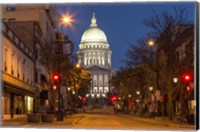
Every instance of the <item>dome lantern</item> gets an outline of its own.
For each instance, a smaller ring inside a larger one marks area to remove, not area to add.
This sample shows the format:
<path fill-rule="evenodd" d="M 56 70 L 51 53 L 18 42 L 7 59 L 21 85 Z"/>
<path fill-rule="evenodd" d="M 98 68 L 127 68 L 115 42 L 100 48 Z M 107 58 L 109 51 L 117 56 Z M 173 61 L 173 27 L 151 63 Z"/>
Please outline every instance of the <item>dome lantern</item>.
<path fill-rule="evenodd" d="M 91 20 L 91 24 L 90 27 L 97 27 L 96 18 L 95 17 L 95 13 L 93 11 L 93 16 Z"/>

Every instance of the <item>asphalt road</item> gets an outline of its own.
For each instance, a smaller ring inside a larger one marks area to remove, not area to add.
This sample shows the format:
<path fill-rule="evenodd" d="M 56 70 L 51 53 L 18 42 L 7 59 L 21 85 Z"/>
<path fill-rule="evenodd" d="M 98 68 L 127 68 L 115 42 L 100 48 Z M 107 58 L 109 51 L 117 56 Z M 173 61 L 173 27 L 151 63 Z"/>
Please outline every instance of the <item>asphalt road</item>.
<path fill-rule="evenodd" d="M 58 128 L 79 129 L 103 129 L 101 130 L 109 129 L 116 130 L 114 129 L 127 130 L 195 130 L 194 127 L 185 127 L 184 125 L 180 125 L 164 122 L 158 120 L 150 119 L 137 118 L 129 115 L 119 114 L 114 113 L 114 111 L 110 108 L 100 108 L 96 109 L 92 109 L 94 110 L 86 109 L 86 113 L 76 114 L 66 117 L 64 121 L 63 122 L 59 122 L 55 120 L 53 123 L 42 123 L 44 122 L 36 123 L 27 123 L 26 118 L 14 120 L 5 121 L 3 122 L 1 127 L 9 127 L 28 128 Z"/>

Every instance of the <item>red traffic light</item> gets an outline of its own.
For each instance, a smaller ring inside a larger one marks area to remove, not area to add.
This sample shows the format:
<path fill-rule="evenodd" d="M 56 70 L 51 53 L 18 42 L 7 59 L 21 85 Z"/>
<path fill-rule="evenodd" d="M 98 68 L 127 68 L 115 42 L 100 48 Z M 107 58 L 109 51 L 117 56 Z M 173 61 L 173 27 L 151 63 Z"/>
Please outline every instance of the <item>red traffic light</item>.
<path fill-rule="evenodd" d="M 183 77 L 183 81 L 188 82 L 192 80 L 192 78 L 190 74 L 184 74 Z"/>
<path fill-rule="evenodd" d="M 59 79 L 59 75 L 58 74 L 54 74 L 53 76 L 53 80 L 56 81 L 60 80 Z"/>
<path fill-rule="evenodd" d="M 82 102 L 86 102 L 86 98 L 84 96 L 82 99 Z"/>
<path fill-rule="evenodd" d="M 117 97 L 115 96 L 114 95 L 111 99 L 113 102 L 117 100 Z"/>

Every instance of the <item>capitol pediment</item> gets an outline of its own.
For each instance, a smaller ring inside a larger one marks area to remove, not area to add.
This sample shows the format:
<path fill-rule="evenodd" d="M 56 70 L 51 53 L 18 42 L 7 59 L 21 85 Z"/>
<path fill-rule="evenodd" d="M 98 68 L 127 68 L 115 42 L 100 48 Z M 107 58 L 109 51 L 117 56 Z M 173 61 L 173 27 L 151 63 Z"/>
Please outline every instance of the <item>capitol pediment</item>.
<path fill-rule="evenodd" d="M 108 72 L 109 70 L 106 68 L 105 68 L 98 66 L 94 65 L 88 68 L 87 69 L 87 70 L 92 71 L 104 71 Z"/>

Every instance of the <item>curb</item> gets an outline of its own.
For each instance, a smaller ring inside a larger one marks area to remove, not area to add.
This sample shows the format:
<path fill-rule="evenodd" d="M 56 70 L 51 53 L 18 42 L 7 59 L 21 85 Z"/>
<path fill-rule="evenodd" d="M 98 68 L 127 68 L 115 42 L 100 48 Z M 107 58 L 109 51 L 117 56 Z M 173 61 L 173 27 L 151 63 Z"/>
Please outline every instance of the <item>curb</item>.
<path fill-rule="evenodd" d="M 132 115 L 127 115 L 119 114 L 123 116 L 128 116 L 137 120 L 143 121 L 146 122 L 156 123 L 161 125 L 168 126 L 172 126 L 182 128 L 196 129 L 195 125 L 191 125 L 182 123 L 183 124 L 178 124 L 172 121 L 171 122 L 169 121 L 164 121 L 161 119 L 157 119 L 145 118 L 139 117 Z"/>

